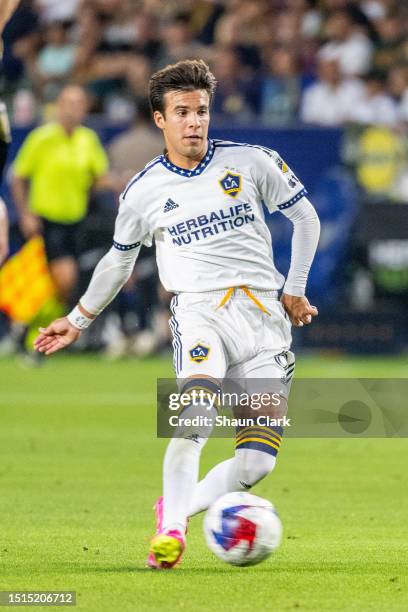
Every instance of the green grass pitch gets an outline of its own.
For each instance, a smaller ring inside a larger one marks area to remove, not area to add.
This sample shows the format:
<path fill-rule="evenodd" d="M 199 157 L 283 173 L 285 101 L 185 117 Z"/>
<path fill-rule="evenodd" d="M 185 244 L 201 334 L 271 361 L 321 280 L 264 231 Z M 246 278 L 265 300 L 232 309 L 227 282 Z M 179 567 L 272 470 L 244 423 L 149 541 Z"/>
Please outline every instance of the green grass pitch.
<path fill-rule="evenodd" d="M 152 506 L 161 486 L 161 464 L 165 441 L 155 438 L 155 378 L 173 376 L 169 359 L 109 363 L 99 358 L 66 356 L 52 358 L 41 370 L 24 370 L 14 362 L 0 361 L 0 590 L 76 590 L 78 609 L 86 611 L 159 611 L 166 610 L 207 611 L 292 610 L 335 611 L 407 610 L 408 539 L 406 469 L 408 447 L 405 439 L 286 439 L 274 473 L 253 491 L 274 501 L 284 524 L 284 543 L 273 557 L 254 568 L 233 568 L 218 561 L 205 547 L 200 516 L 191 521 L 186 555 L 181 566 L 173 572 L 152 572 L 144 567 L 149 539 L 153 532 Z M 396 359 L 298 359 L 299 376 L 329 376 L 405 377 L 405 361 Z M 232 440 L 211 440 L 203 452 L 202 472 L 232 453 Z"/>

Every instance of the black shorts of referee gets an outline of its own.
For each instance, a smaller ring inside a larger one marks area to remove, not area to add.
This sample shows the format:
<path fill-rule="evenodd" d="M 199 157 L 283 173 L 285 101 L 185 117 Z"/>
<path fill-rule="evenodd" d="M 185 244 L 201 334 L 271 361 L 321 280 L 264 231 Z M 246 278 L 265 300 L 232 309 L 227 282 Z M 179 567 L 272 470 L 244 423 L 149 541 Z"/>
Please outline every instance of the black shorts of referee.
<path fill-rule="evenodd" d="M 68 257 L 78 259 L 79 253 L 79 244 L 80 238 L 81 222 L 68 224 L 58 223 L 41 217 L 43 228 L 43 237 L 47 259 L 50 262 L 59 259 Z"/>

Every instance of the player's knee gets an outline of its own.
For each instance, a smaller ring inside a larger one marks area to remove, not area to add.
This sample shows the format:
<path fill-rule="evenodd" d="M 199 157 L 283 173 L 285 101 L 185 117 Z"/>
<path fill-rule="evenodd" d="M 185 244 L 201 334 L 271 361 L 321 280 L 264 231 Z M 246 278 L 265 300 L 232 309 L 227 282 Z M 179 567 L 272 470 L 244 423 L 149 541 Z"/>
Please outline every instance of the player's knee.
<path fill-rule="evenodd" d="M 217 414 L 217 400 L 220 390 L 218 384 L 209 379 L 197 378 L 191 378 L 186 381 L 182 388 L 181 394 L 184 398 L 174 424 L 176 428 L 174 434 L 175 438 L 180 438 L 189 439 L 198 442 L 209 438 L 212 432 Z M 186 398 L 189 402 L 184 403 Z"/>
<path fill-rule="evenodd" d="M 185 396 L 190 396 L 192 405 L 199 406 L 208 411 L 218 408 L 219 400 L 221 393 L 221 388 L 219 382 L 212 378 L 200 376 L 193 376 L 185 380 L 182 386 L 181 393 Z"/>
<path fill-rule="evenodd" d="M 251 449 L 242 449 L 236 451 L 238 475 L 238 479 L 244 489 L 248 489 L 267 476 L 274 468 L 277 457 L 267 452 Z"/>

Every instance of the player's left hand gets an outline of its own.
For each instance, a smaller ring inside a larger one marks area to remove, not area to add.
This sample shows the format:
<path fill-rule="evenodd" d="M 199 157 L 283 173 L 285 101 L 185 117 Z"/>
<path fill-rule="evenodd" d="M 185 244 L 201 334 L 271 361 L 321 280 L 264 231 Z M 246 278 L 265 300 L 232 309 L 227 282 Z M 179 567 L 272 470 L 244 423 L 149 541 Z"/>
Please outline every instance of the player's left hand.
<path fill-rule="evenodd" d="M 292 324 L 299 327 L 312 323 L 312 318 L 318 315 L 318 311 L 316 307 L 311 305 L 306 297 L 291 296 L 291 295 L 283 293 L 281 299 L 282 304 L 289 317 Z"/>

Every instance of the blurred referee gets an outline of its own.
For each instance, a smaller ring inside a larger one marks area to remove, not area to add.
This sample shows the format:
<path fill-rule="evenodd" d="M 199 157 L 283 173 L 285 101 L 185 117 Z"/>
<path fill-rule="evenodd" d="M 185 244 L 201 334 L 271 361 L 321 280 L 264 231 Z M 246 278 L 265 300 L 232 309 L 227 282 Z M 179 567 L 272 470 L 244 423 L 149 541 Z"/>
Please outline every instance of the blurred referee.
<path fill-rule="evenodd" d="M 60 300 L 65 305 L 69 305 L 78 276 L 77 249 L 80 223 L 87 213 L 89 194 L 90 189 L 97 184 L 101 187 L 109 186 L 107 177 L 108 163 L 107 157 L 98 137 L 94 131 L 82 125 L 88 110 L 88 100 L 85 91 L 77 85 L 66 85 L 57 99 L 57 121 L 37 128 L 30 132 L 19 151 L 13 166 L 11 187 L 14 199 L 20 218 L 21 231 L 26 239 L 42 232 L 50 271 Z"/>
<path fill-rule="evenodd" d="M 6 160 L 8 147 L 10 140 L 10 130 L 5 103 L 0 99 L 0 182 L 1 184 L 4 167 Z M 8 219 L 6 206 L 0 197 L 0 266 L 8 254 L 9 247 L 8 244 Z M 3 51 L 3 44 L 2 35 L 5 27 L 12 14 L 17 7 L 19 0 L 0 0 L 0 60 L 1 62 Z"/>

